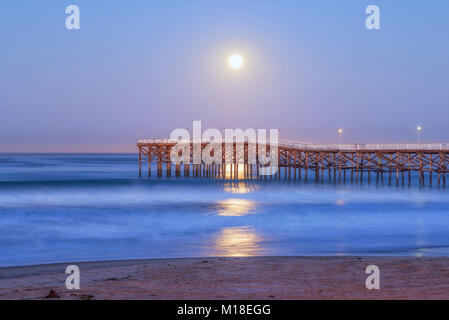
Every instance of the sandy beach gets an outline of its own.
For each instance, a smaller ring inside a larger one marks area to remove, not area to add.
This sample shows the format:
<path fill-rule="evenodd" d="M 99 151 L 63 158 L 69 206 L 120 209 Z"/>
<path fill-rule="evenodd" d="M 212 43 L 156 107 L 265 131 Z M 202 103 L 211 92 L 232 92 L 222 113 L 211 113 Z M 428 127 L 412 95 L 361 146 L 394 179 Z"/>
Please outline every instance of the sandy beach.
<path fill-rule="evenodd" d="M 55 299 L 449 299 L 449 258 L 369 257 L 252 257 L 248 258 L 207 258 L 132 260 L 71 263 L 79 266 L 81 274 L 81 290 L 67 290 L 65 286 L 65 268 L 69 263 L 16 267 L 0 268 L 0 299 L 46 299 L 52 289 L 57 295 L 50 295 Z M 381 290 L 367 290 L 365 286 L 365 267 L 372 264 L 379 266 L 381 275 Z"/>

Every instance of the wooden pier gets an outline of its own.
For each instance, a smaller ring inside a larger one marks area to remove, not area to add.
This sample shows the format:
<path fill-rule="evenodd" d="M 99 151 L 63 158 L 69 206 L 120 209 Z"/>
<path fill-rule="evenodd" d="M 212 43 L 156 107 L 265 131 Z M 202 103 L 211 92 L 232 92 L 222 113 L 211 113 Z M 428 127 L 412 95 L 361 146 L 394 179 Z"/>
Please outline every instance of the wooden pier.
<path fill-rule="evenodd" d="M 228 150 L 223 143 L 221 163 L 208 164 L 201 162 L 194 163 L 193 152 L 193 142 L 190 146 L 190 156 L 180 163 L 176 164 L 172 163 L 170 156 L 172 149 L 177 143 L 167 139 L 147 139 L 138 141 L 137 145 L 139 152 L 139 177 L 145 164 L 149 178 L 152 174 L 151 165 L 157 166 L 155 172 L 158 177 L 187 176 L 232 179 L 288 179 L 308 181 L 342 183 L 348 182 L 355 183 L 368 183 L 406 185 L 411 185 L 415 179 L 421 185 L 446 185 L 446 175 L 449 171 L 449 144 L 405 144 L 327 145 L 305 144 L 287 140 L 280 140 L 278 147 L 278 171 L 272 175 L 262 175 L 263 168 L 267 165 L 262 165 L 258 156 L 250 157 L 249 151 L 254 145 L 247 142 L 238 145 L 234 142 Z M 201 151 L 210 143 L 201 143 Z M 270 152 L 270 146 L 266 145 L 266 153 Z M 256 150 L 260 147 L 256 144 Z"/>

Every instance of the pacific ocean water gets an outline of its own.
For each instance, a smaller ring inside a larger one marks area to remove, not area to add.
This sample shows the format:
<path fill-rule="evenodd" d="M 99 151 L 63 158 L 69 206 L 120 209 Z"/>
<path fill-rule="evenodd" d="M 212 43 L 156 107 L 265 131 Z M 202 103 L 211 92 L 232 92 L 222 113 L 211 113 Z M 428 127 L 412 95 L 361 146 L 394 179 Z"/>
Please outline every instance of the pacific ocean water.
<path fill-rule="evenodd" d="M 412 186 L 376 185 L 374 179 L 368 184 L 334 183 L 319 183 L 290 180 L 252 179 L 230 180 L 187 177 L 155 178 L 139 177 L 137 154 L 0 154 L 0 266 L 9 266 L 78 261 L 155 258 L 230 256 L 449 256 L 449 187 L 419 187 L 415 181 Z"/>

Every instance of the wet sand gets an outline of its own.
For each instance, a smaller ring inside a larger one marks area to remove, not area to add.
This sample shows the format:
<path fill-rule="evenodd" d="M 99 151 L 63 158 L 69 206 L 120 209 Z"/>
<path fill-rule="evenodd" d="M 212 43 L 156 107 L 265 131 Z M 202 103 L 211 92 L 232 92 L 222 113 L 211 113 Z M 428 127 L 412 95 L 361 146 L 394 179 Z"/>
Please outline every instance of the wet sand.
<path fill-rule="evenodd" d="M 367 257 L 252 257 L 248 258 L 206 258 L 184 259 L 164 259 L 86 262 L 0 268 L 0 299 L 46 299 L 51 289 L 55 291 L 59 299 L 449 299 L 449 258 Z M 68 290 L 65 286 L 65 267 L 70 264 L 76 264 L 81 269 L 81 290 Z M 365 286 L 366 277 L 365 268 L 372 263 L 380 268 L 380 290 L 367 290 Z"/>

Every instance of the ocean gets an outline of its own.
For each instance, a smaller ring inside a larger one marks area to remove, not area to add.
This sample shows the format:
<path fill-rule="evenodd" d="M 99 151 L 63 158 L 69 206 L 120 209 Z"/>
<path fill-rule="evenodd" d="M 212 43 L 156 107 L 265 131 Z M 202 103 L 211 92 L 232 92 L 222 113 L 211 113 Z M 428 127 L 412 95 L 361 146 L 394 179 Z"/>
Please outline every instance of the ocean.
<path fill-rule="evenodd" d="M 158 178 L 138 177 L 138 158 L 136 154 L 0 154 L 0 266 L 10 266 L 79 261 L 154 258 L 269 256 L 449 256 L 449 187 L 420 187 L 415 181 L 412 186 L 378 185 L 374 183 L 352 184 L 348 181 L 341 184 L 308 182 L 293 180 L 251 179 L 230 181 L 221 179 L 184 177 Z"/>

